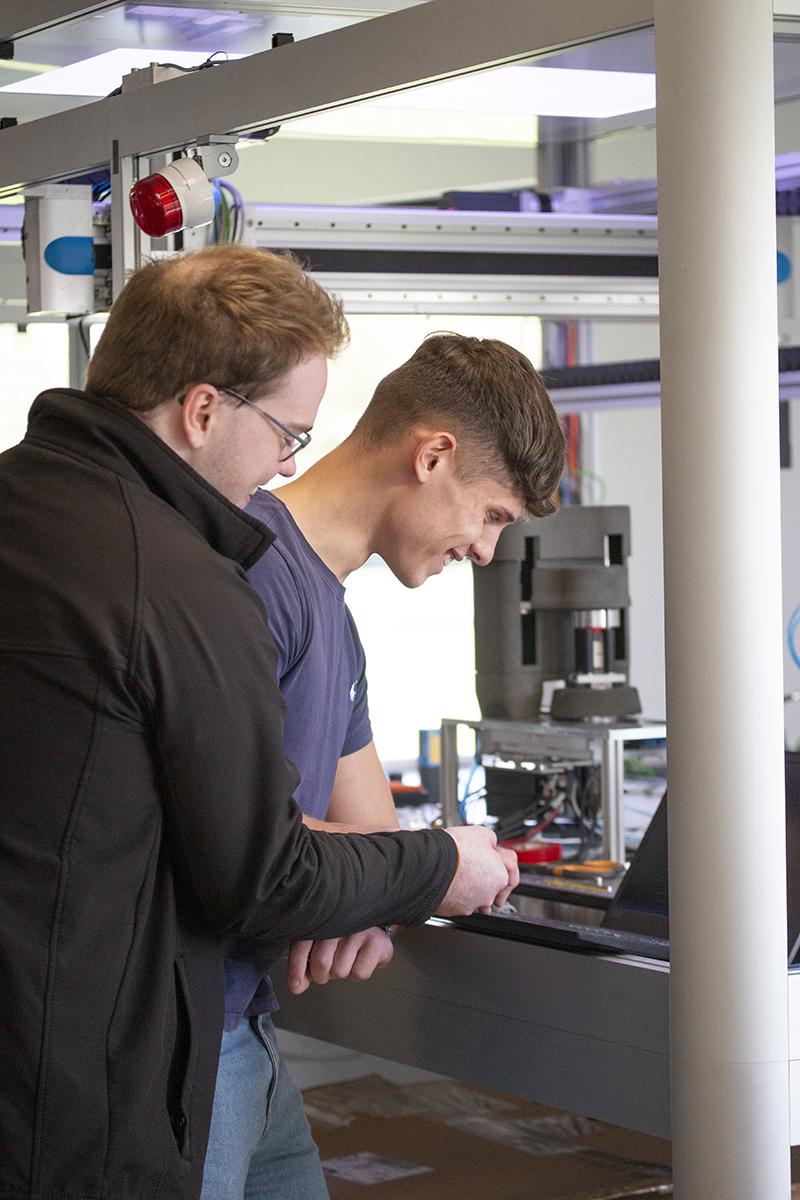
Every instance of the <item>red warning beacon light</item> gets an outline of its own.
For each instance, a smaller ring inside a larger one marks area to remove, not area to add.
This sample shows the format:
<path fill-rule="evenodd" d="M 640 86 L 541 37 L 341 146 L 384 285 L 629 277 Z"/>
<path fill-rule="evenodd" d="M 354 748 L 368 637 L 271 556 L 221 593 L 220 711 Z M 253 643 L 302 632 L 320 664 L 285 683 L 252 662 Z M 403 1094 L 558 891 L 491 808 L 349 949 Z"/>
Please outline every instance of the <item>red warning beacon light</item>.
<path fill-rule="evenodd" d="M 142 231 L 150 237 L 159 237 L 176 232 L 183 228 L 183 211 L 177 193 L 168 180 L 158 173 L 134 184 L 130 192 L 130 204 L 134 219 Z"/>
<path fill-rule="evenodd" d="M 140 229 L 149 237 L 162 237 L 185 228 L 194 228 L 211 223 L 214 217 L 214 203 L 212 185 L 197 159 L 184 157 L 174 161 L 157 173 L 136 182 L 131 189 L 129 199 L 133 217 Z"/>

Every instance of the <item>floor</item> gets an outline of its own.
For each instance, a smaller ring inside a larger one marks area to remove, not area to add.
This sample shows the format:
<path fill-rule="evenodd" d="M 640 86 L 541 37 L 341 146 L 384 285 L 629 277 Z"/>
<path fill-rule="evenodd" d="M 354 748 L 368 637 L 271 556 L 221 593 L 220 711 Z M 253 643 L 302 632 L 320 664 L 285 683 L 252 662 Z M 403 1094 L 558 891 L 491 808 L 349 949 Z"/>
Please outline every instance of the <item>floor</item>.
<path fill-rule="evenodd" d="M 279 1030 L 280 1047 L 294 1079 L 304 1091 L 307 1109 L 324 1164 L 332 1200 L 361 1200 L 366 1185 L 378 1185 L 384 1200 L 462 1200 L 466 1194 L 485 1200 L 624 1200 L 671 1195 L 668 1143 L 468 1085 L 392 1061 Z"/>

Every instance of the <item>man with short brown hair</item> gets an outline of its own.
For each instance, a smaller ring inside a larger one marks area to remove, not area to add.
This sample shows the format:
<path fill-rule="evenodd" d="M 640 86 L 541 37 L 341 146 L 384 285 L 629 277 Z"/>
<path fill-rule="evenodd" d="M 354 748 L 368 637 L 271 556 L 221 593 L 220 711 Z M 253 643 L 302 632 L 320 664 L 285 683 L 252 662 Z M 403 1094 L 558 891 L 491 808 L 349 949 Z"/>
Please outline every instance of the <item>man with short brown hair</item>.
<path fill-rule="evenodd" d="M 458 474 L 462 478 L 495 477 L 518 492 L 527 517 L 543 517 L 557 510 L 556 494 L 564 464 L 564 434 L 542 378 L 523 353 L 503 341 L 446 333 L 430 334 L 407 361 L 382 379 L 348 442 L 363 451 L 395 444 L 404 432 L 440 421 L 459 436 Z"/>
<path fill-rule="evenodd" d="M 270 254 L 239 245 L 213 246 L 185 256 L 155 260 L 134 273 L 112 308 L 106 328 L 89 365 L 86 389 L 141 413 L 162 406 L 165 397 L 180 395 L 190 380 L 209 380 L 267 390 L 295 364 L 315 354 L 332 359 L 347 343 L 350 333 L 339 302 L 306 274 L 292 254 Z"/>
<path fill-rule="evenodd" d="M 269 529 L 242 510 L 253 490 L 277 472 L 293 474 L 292 449 L 306 440 L 325 387 L 327 356 L 345 336 L 340 309 L 289 260 L 242 247 L 220 247 L 152 265 L 135 274 L 114 305 L 90 371 L 88 392 L 59 388 L 36 398 L 24 441 L 0 457 L 0 792 L 0 1021 L 6 1055 L 0 1079 L 0 1194 L 63 1200 L 195 1200 L 200 1189 L 223 1015 L 223 939 L 236 933 L 286 945 L 295 938 L 341 936 L 370 925 L 424 920 L 434 911 L 461 913 L 507 895 L 517 869 L 479 828 L 353 838 L 308 831 L 291 797 L 299 778 L 283 754 L 282 703 L 275 678 L 276 656 L 260 601 L 244 576 L 273 540 Z"/>
<path fill-rule="evenodd" d="M 277 532 L 275 545 L 249 572 L 250 581 L 264 601 L 278 656 L 278 676 L 285 703 L 285 748 L 302 775 L 296 797 L 309 825 L 320 828 L 396 828 L 395 806 L 372 739 L 367 702 L 365 657 L 345 600 L 343 582 L 373 554 L 379 554 L 405 586 L 417 587 L 451 561 L 469 558 L 477 567 L 490 563 L 501 530 L 524 514 L 541 517 L 553 512 L 565 454 L 563 430 L 539 374 L 525 356 L 505 342 L 439 333 L 426 339 L 410 359 L 382 380 L 351 436 L 299 478 L 273 493 L 258 491 L 247 510 Z M 280 1056 L 270 1013 L 276 1008 L 269 981 L 261 979 L 270 957 L 253 942 L 230 947 L 226 959 L 226 1016 L 202 1200 L 325 1200 L 327 1189 L 299 1095 Z M 344 938 L 294 944 L 289 958 L 288 979 L 293 992 L 336 978 L 366 979 L 392 958 L 392 944 L 384 928 L 370 928 Z"/>

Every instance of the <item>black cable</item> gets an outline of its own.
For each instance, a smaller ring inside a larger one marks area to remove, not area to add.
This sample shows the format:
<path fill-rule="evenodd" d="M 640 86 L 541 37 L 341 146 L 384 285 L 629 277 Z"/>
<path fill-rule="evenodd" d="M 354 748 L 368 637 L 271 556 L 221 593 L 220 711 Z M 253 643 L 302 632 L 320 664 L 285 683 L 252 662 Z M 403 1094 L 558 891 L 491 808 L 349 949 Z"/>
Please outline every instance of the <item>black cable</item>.
<path fill-rule="evenodd" d="M 200 70 L 219 66 L 228 61 L 227 51 L 220 50 L 214 52 L 205 60 L 201 63 L 193 66 L 185 66 L 180 64 L 169 62 L 161 62 L 150 64 L 177 70 L 183 73 L 191 73 Z M 122 90 L 121 84 L 106 95 L 106 99 L 121 94 Z M 215 60 L 215 55 L 226 55 L 225 59 L 221 61 Z"/>
<path fill-rule="evenodd" d="M 80 318 L 77 322 L 77 328 L 80 339 L 87 357 L 87 359 L 91 357 L 90 340 L 88 329 L 83 318 Z"/>

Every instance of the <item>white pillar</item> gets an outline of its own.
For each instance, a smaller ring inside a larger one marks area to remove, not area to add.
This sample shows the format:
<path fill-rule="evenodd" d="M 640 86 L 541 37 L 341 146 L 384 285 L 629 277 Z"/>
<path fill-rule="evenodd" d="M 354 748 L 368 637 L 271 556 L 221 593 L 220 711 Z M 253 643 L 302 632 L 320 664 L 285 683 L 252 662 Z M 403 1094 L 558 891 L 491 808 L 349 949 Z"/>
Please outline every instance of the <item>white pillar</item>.
<path fill-rule="evenodd" d="M 656 0 L 657 117 L 670 837 L 672 1111 L 676 1200 L 786 1200 L 790 1192 L 785 839 L 783 782 L 780 537 L 773 109 L 772 0 Z"/>

